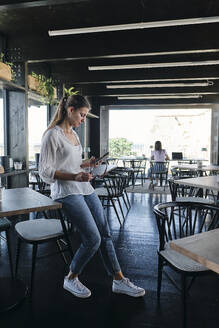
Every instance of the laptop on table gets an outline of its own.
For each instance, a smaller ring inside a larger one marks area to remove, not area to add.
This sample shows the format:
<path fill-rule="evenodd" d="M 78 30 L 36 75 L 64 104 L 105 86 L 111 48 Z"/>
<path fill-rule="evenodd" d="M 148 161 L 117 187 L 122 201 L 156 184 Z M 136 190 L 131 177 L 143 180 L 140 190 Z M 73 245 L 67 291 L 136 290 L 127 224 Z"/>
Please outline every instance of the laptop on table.
<path fill-rule="evenodd" d="M 183 158 L 183 153 L 181 152 L 172 152 L 172 160 L 182 160 Z"/>

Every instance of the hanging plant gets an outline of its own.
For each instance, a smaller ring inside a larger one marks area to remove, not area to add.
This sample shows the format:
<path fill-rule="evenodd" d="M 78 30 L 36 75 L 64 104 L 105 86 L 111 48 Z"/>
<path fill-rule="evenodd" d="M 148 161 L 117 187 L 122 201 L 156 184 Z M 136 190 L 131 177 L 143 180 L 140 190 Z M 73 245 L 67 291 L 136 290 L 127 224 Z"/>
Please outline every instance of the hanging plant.
<path fill-rule="evenodd" d="M 15 81 L 16 77 L 16 73 L 14 69 L 14 64 L 10 62 L 5 61 L 4 58 L 4 54 L 2 51 L 0 54 L 0 78 L 2 78 L 8 81 Z"/>
<path fill-rule="evenodd" d="M 56 89 L 54 86 L 54 83 L 51 77 L 49 78 L 45 77 L 44 75 L 40 74 L 39 75 L 33 72 L 32 71 L 31 77 L 35 79 L 34 86 L 30 87 L 31 89 L 35 90 L 40 93 L 43 97 L 43 102 L 51 105 L 55 103 Z"/>
<path fill-rule="evenodd" d="M 70 87 L 69 89 L 65 88 L 64 87 L 64 92 L 65 96 L 70 97 L 68 96 L 76 95 L 80 92 L 75 90 L 74 92 L 75 87 Z"/>

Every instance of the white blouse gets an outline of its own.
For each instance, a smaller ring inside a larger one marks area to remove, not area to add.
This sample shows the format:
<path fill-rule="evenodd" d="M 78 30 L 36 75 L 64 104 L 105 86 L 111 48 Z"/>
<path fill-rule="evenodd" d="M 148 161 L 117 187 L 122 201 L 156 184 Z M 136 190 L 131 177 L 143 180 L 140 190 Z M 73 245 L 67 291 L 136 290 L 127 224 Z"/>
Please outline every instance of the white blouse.
<path fill-rule="evenodd" d="M 159 151 L 157 150 L 155 150 L 151 152 L 151 156 L 154 156 L 154 161 L 160 162 L 164 162 L 166 158 L 167 154 L 166 150 L 164 149 L 163 149 Z"/>
<path fill-rule="evenodd" d="M 51 185 L 51 196 L 53 200 L 65 197 L 72 194 L 77 194 L 88 195 L 94 192 L 94 190 L 90 183 L 91 182 L 82 182 L 66 180 L 60 180 L 54 179 L 54 175 L 56 170 L 64 172 L 76 174 L 84 170 L 79 166 L 82 164 L 82 149 L 77 133 L 73 130 L 78 141 L 78 145 L 74 146 L 68 139 L 65 135 L 63 129 L 57 125 L 53 128 L 48 130 L 45 134 L 42 139 L 40 156 L 39 163 L 39 174 L 43 181 Z"/>

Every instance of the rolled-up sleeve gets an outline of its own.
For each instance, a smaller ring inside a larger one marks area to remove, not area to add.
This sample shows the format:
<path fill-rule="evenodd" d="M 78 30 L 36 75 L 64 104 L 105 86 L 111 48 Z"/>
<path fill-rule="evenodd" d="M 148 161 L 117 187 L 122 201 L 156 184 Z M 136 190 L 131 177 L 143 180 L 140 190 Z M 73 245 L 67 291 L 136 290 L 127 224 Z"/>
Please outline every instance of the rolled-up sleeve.
<path fill-rule="evenodd" d="M 39 163 L 39 174 L 43 181 L 49 184 L 51 184 L 55 182 L 54 175 L 55 175 L 56 167 L 56 153 L 58 146 L 56 133 L 52 132 L 54 131 L 48 130 L 42 139 L 40 156 Z"/>

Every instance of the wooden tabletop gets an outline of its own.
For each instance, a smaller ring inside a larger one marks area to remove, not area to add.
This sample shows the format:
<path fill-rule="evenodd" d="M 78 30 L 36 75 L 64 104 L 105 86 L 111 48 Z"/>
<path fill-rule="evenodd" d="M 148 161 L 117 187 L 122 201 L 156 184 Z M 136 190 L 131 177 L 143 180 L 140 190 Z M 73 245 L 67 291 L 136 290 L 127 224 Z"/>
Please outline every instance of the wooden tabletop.
<path fill-rule="evenodd" d="M 197 167 L 197 164 L 179 164 L 177 165 L 173 165 L 172 168 L 176 168 L 184 170 L 199 171 L 219 171 L 219 166 L 211 165 L 204 165 L 201 167 Z"/>
<path fill-rule="evenodd" d="M 219 191 L 219 182 L 217 182 L 217 176 L 204 176 L 206 177 L 201 177 L 182 179 L 174 180 L 174 182 L 183 185 L 185 185 L 194 187 L 207 189 Z"/>
<path fill-rule="evenodd" d="M 195 162 L 202 161 L 200 162 L 207 161 L 209 160 L 205 159 L 194 159 L 190 158 L 192 159 L 188 158 L 185 158 L 181 159 L 170 159 L 170 161 L 185 162 Z"/>
<path fill-rule="evenodd" d="M 171 242 L 170 247 L 176 251 L 190 258 L 206 267 L 211 270 L 219 274 L 219 229 L 215 229 L 207 232 L 204 232 L 180 239 Z"/>
<path fill-rule="evenodd" d="M 44 210 L 61 208 L 63 204 L 54 201 L 48 197 L 41 194 L 31 189 L 26 187 L 27 188 L 4 189 L 2 192 L 2 199 L 0 202 L 0 217 L 17 215 L 22 214 L 26 214 L 32 212 L 44 211 Z"/>

